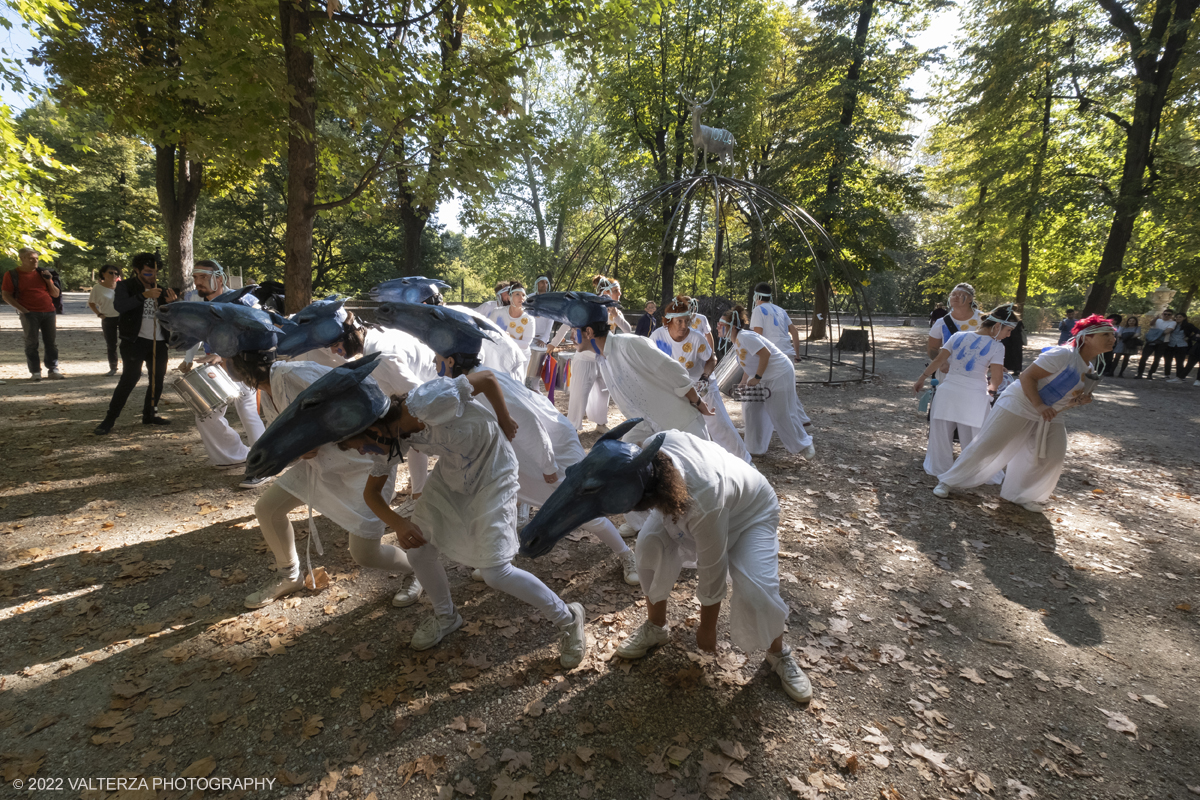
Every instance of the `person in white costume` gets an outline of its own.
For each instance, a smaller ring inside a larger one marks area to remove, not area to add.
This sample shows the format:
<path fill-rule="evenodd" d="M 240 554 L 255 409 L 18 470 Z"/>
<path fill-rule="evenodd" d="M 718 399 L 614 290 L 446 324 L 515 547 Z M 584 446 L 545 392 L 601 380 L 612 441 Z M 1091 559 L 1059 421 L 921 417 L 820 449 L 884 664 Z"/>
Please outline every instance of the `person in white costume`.
<path fill-rule="evenodd" d="M 618 305 L 622 294 L 619 282 L 614 279 L 601 275 L 596 275 L 592 278 L 595 293 L 601 296 L 608 297 L 614 301 L 614 305 L 609 307 L 608 314 L 609 330 L 614 333 L 619 330 L 626 333 L 632 333 L 633 329 Z"/>
<path fill-rule="evenodd" d="M 503 374 L 493 374 L 503 397 L 505 412 L 517 424 L 517 432 L 510 440 L 518 461 L 518 499 L 523 506 L 541 506 L 564 476 L 566 469 L 584 458 L 585 453 L 573 426 L 545 397 Z M 443 321 L 434 326 L 427 311 L 417 306 L 395 304 L 379 310 L 382 324 L 419 335 L 426 341 L 440 343 L 435 358 L 437 375 L 456 378 L 464 374 L 474 379 L 488 370 L 478 362 L 481 344 L 487 337 L 465 315 L 455 318 L 453 309 L 442 309 Z M 619 557 L 626 582 L 632 585 L 638 582 L 634 556 L 610 521 L 601 517 L 582 523 L 580 527 L 594 535 Z M 489 396 L 484 394 L 481 401 L 499 419 L 501 414 L 492 404 Z"/>
<path fill-rule="evenodd" d="M 797 394 L 795 372 L 792 361 L 765 337 L 749 329 L 743 306 L 737 305 L 722 316 L 719 325 L 719 335 L 729 339 L 743 371 L 742 385 L 751 386 L 764 385 L 771 393 L 765 401 L 744 402 L 745 444 L 751 454 L 757 456 L 767 452 L 773 433 L 778 433 L 781 442 L 790 453 L 798 453 L 807 460 L 816 453 L 811 436 L 804 427 L 809 421 Z"/>
<path fill-rule="evenodd" d="M 484 321 L 499 334 L 493 339 L 485 339 L 480 352 L 481 362 L 492 371 L 509 376 L 518 381 L 524 381 L 526 366 L 525 356 L 520 347 L 511 337 L 499 335 L 504 331 L 478 310 L 456 304 L 445 307 Z"/>
<path fill-rule="evenodd" d="M 982 316 L 975 306 L 975 290 L 969 283 L 959 283 L 951 291 L 948 298 L 950 311 L 931 326 L 928 336 L 927 347 L 927 358 L 935 359 L 944 342 L 957 331 L 977 331 L 982 321 Z"/>
<path fill-rule="evenodd" d="M 943 343 L 938 355 L 925 369 L 914 385 L 914 391 L 919 394 L 926 380 L 947 365 L 950 369 L 937 387 L 930 412 L 930 428 L 924 468 L 927 474 L 937 476 L 949 470 L 954 463 L 953 438 L 956 427 L 962 448 L 966 448 L 978 433 L 991 408 L 991 399 L 999 393 L 1004 381 L 1004 348 L 1000 343 L 1010 335 L 1020 320 L 1010 305 L 995 308 L 983 322 L 977 332 L 959 331 Z M 1000 483 L 1004 476 L 998 473 L 989 483 Z"/>
<path fill-rule="evenodd" d="M 408 573 L 413 572 L 402 549 L 381 543 L 387 527 L 362 498 L 362 488 L 375 464 L 371 458 L 354 452 L 344 452 L 333 443 L 318 446 L 279 477 L 260 497 L 254 508 L 263 535 L 275 559 L 276 577 L 244 599 L 247 608 L 261 608 L 304 587 L 294 532 L 288 513 L 305 504 L 349 532 L 349 552 L 356 563 L 364 567 Z M 269 353 L 241 353 L 228 361 L 232 375 L 261 392 L 263 412 L 269 425 L 301 392 L 333 370 L 309 361 L 271 362 Z M 416 601 L 422 589 L 419 581 L 411 580 L 392 598 L 395 606 L 408 606 Z M 380 490 L 389 497 L 394 493 L 395 473 L 386 478 Z M 310 545 L 322 552 L 310 517 Z"/>
<path fill-rule="evenodd" d="M 379 465 L 361 494 L 382 519 L 397 530 L 398 537 L 435 610 L 415 631 L 410 645 L 416 650 L 427 650 L 464 624 L 454 605 L 444 567 L 438 563 L 438 555 L 480 570 L 487 585 L 530 604 L 560 630 L 560 665 L 571 670 L 582 662 L 587 650 L 584 609 L 579 603 L 566 604 L 535 576 L 510 564 L 519 547 L 515 526 L 518 479 L 518 462 L 507 437 L 517 433 L 494 377 L 488 372 L 467 377 L 437 378 L 392 403 L 392 407 L 361 434 L 344 439 L 339 446 L 373 453 Z M 410 522 L 394 513 L 379 490 L 380 476 L 398 459 L 401 440 L 407 447 L 439 457 Z M 480 390 L 488 395 L 500 419 L 471 399 Z"/>
<path fill-rule="evenodd" d="M 494 311 L 489 315 L 489 319 L 508 335 L 520 349 L 522 358 L 522 375 L 526 375 L 530 356 L 530 348 L 535 335 L 534 319 L 523 307 L 527 292 L 519 281 L 513 281 L 508 288 L 509 304 Z"/>
<path fill-rule="evenodd" d="M 578 345 L 582 340 L 580 330 L 564 322 L 552 340 L 549 352 L 553 353 L 555 349 L 560 347 L 569 335 L 573 340 L 567 346 L 576 350 L 570 361 L 567 416 L 577 433 L 582 433 L 584 418 L 594 422 L 596 432 L 603 434 L 609 430 L 607 423 L 610 394 L 593 350 L 579 350 Z"/>
<path fill-rule="evenodd" d="M 525 383 L 531 390 L 539 391 L 540 375 L 547 355 L 547 351 L 552 338 L 553 320 L 535 317 L 533 338 L 530 344 L 530 358 L 527 369 Z M 534 284 L 534 294 L 551 292 L 551 282 L 548 276 L 538 276 Z"/>
<path fill-rule="evenodd" d="M 785 310 L 771 302 L 772 295 L 770 283 L 760 282 L 754 288 L 753 310 L 749 324 L 753 331 L 769 340 L 783 353 L 792 353 L 797 362 L 800 358 L 800 347 L 798 330 Z"/>
<path fill-rule="evenodd" d="M 305 338 L 306 345 L 314 348 L 303 355 L 325 351 L 334 359 L 343 362 L 379 353 L 378 365 L 370 375 L 387 397 L 402 396 L 421 384 L 437 376 L 433 361 L 433 351 L 416 338 L 399 330 L 385 329 L 373 324 L 364 324 L 348 309 L 337 307 L 334 318 L 341 324 L 322 327 L 319 333 L 309 333 Z M 418 454 L 408 461 L 411 489 L 410 498 L 401 508 L 401 513 L 411 513 L 413 503 L 422 491 L 429 468 L 428 458 Z M 280 347 L 290 351 L 286 338 Z M 329 303 L 327 299 L 316 303 Z"/>
<path fill-rule="evenodd" d="M 508 306 L 510 299 L 508 288 L 513 281 L 503 280 L 496 283 L 494 289 L 494 299 L 483 302 L 474 310 L 486 318 L 490 318 L 497 310 Z"/>
<path fill-rule="evenodd" d="M 239 396 L 228 405 L 216 409 L 205 415 L 195 414 L 195 423 L 210 464 L 219 468 L 239 465 L 245 462 L 250 448 L 264 431 L 265 427 L 258 410 L 258 399 L 256 393 L 242 383 Z M 185 300 L 210 301 L 226 292 L 225 274 L 220 264 L 211 260 L 202 260 L 195 263 L 193 270 L 195 297 L 189 297 L 190 293 L 185 294 Z M 197 345 L 186 352 L 177 370 L 186 374 L 191 371 L 196 361 L 206 364 L 220 364 L 223 360 L 216 354 L 196 356 L 202 345 Z M 224 415 L 230 405 L 235 409 L 246 435 L 246 441 L 231 427 Z M 239 301 L 249 306 L 258 305 L 253 295 L 247 294 Z M 255 488 L 266 481 L 241 481 L 242 488 Z"/>
<path fill-rule="evenodd" d="M 1112 349 L 1116 340 L 1115 329 L 1110 321 L 1097 314 L 1075 323 L 1069 345 L 1047 348 L 998 398 L 982 428 L 951 469 L 940 475 L 933 494 L 946 499 L 952 489 L 973 487 L 984 483 L 1000 469 L 1006 469 L 1000 497 L 1039 514 L 1055 488 L 1064 464 L 1068 440 L 1061 413 L 1068 408 L 1091 403 L 1091 390 L 1100 379 L 1091 362 Z"/>
<path fill-rule="evenodd" d="M 703 417 L 710 438 L 731 453 L 747 462 L 751 461 L 751 456 L 727 411 L 719 387 L 710 380 L 718 360 L 708 338 L 689 325 L 696 312 L 696 301 L 685 295 L 679 295 L 663 310 L 664 325 L 653 332 L 649 338 L 665 353 L 684 366 L 703 400 L 716 413 Z"/>
<path fill-rule="evenodd" d="M 695 637 L 698 648 L 713 653 L 717 648 L 717 623 L 722 603 L 730 598 L 730 639 L 742 651 L 766 650 L 768 662 L 781 680 L 785 692 L 797 702 L 807 702 L 813 693 L 810 682 L 783 641 L 790 609 L 779 593 L 777 532 L 780 512 L 777 496 L 766 479 L 754 468 L 715 444 L 681 431 L 665 431 L 637 445 L 621 443 L 629 452 L 628 463 L 617 463 L 611 448 L 596 450 L 576 468 L 591 480 L 609 486 L 609 497 L 620 498 L 621 510 L 639 509 L 650 514 L 636 541 L 639 574 L 647 605 L 647 620 L 617 647 L 616 656 L 635 660 L 669 639 L 667 603 L 686 560 L 697 563 L 696 597 L 700 604 L 700 620 Z M 551 519 L 561 511 L 553 499 L 547 507 Z M 558 502 L 577 504 L 582 498 L 563 497 Z"/>

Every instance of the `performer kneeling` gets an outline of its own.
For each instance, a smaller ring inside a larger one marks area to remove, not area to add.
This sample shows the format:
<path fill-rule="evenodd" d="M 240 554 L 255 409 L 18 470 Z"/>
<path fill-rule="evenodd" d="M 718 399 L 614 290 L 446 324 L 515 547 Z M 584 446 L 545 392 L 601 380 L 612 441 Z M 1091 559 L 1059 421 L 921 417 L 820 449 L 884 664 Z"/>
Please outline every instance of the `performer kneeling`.
<path fill-rule="evenodd" d="M 995 308 L 979 327 L 978 332 L 958 331 L 943 343 L 937 357 L 926 368 L 914 385 L 914 392 L 920 394 L 926 379 L 948 364 L 949 370 L 936 389 L 930 415 L 930 427 L 924 469 L 928 474 L 936 476 L 948 471 L 954 463 L 953 448 L 954 431 L 957 426 L 959 439 L 964 450 L 972 441 L 982 426 L 991 408 L 989 394 L 994 395 L 1001 390 L 1006 373 L 1003 365 L 1005 350 L 999 343 L 1009 336 L 1020 320 L 1010 305 Z M 1000 483 L 1003 475 L 996 475 L 989 482 Z"/>
<path fill-rule="evenodd" d="M 1043 504 L 1051 496 L 1063 468 L 1067 446 L 1066 429 L 1059 416 L 1067 408 L 1092 402 L 1091 391 L 1099 377 L 1091 362 L 1111 350 L 1115 342 L 1115 329 L 1110 321 L 1097 314 L 1075 323 L 1069 345 L 1048 348 L 1000 396 L 975 439 L 965 448 L 952 468 L 939 476 L 934 495 L 948 498 L 951 488 L 967 488 L 983 484 L 1000 469 L 1006 468 L 1000 496 L 1037 514 L 1044 510 Z"/>
<path fill-rule="evenodd" d="M 617 648 L 616 655 L 635 660 L 669 639 L 666 604 L 684 563 L 694 559 L 698 566 L 697 597 L 702 606 L 696 644 L 705 651 L 716 651 L 716 626 L 728 579 L 732 578 L 730 625 L 732 642 L 745 651 L 767 649 L 767 659 L 781 679 L 786 693 L 801 703 L 811 699 L 811 684 L 782 640 L 790 607 L 780 597 L 778 577 L 778 500 L 768 481 L 750 465 L 713 443 L 681 431 L 665 431 L 644 441 L 641 448 L 618 440 L 640 421 L 633 418 L 602 437 L 584 460 L 570 470 L 566 480 L 521 535 L 523 552 L 536 556 L 544 553 L 582 517 L 599 513 L 622 513 L 635 509 L 651 512 L 637 539 L 638 572 L 647 601 L 648 620 Z"/>
<path fill-rule="evenodd" d="M 749 329 L 743 306 L 737 305 L 723 315 L 719 323 L 719 335 L 730 340 L 744 374 L 742 385 L 754 387 L 761 384 L 771 392 L 765 402 L 743 402 L 746 447 L 753 456 L 766 454 L 773 433 L 777 433 L 786 450 L 809 460 L 816 453 L 811 436 L 803 427 L 810 421 L 797 395 L 795 370 L 790 359 L 765 337 Z"/>
<path fill-rule="evenodd" d="M 263 493 L 254 507 L 260 529 L 275 558 L 276 578 L 245 598 L 246 608 L 260 608 L 304 587 L 289 511 L 306 504 L 349 532 L 349 551 L 355 562 L 364 567 L 409 573 L 413 572 L 402 549 L 381 543 L 387 528 L 363 500 L 361 489 L 373 466 L 372 460 L 355 453 L 346 453 L 318 442 L 299 451 L 307 454 Z M 264 456 L 276 448 L 280 438 L 287 437 L 292 424 L 271 425 L 305 389 L 330 373 L 353 373 L 356 363 L 336 370 L 309 361 L 275 362 L 273 352 L 244 352 L 226 361 L 232 376 L 261 392 L 262 413 L 269 427 L 252 448 L 248 458 L 247 478 L 273 474 L 286 467 L 291 458 L 264 469 Z M 415 579 L 393 597 L 393 605 L 403 607 L 416 602 L 422 587 Z M 392 473 L 381 488 L 391 497 L 396 477 Z M 315 421 L 325 430 L 342 421 L 332 419 Z M 314 542 L 315 526 L 310 524 L 310 545 L 321 551 L 319 541 Z M 374 392 L 382 400 L 382 392 L 371 382 Z"/>
<path fill-rule="evenodd" d="M 497 382 L 489 372 L 466 377 L 434 379 L 393 402 L 387 413 L 356 435 L 344 439 L 339 446 L 374 455 L 376 461 L 391 465 L 401 460 L 401 445 L 438 457 L 410 521 L 393 513 L 380 491 L 380 478 L 372 476 L 362 494 L 376 514 L 394 529 L 435 610 L 416 630 L 410 643 L 414 650 L 430 649 L 464 623 L 454 604 L 444 568 L 438 562 L 438 554 L 481 571 L 488 586 L 529 603 L 560 630 L 560 664 L 569 670 L 581 664 L 587 649 L 584 608 L 578 603 L 566 604 L 537 577 L 509 563 L 516 554 L 517 460 L 507 437 L 516 433 Z M 499 420 L 470 398 L 481 390 L 490 400 Z"/>

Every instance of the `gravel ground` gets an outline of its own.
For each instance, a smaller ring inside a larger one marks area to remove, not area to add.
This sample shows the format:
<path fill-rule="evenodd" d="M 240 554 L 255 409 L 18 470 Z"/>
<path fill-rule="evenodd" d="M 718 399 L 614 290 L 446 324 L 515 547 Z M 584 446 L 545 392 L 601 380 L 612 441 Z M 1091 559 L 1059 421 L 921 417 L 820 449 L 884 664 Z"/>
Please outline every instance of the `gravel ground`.
<path fill-rule="evenodd" d="M 574 672 L 558 668 L 556 632 L 534 613 L 450 568 L 452 588 L 468 625 L 434 650 L 415 654 L 406 643 L 429 607 L 391 608 L 401 577 L 355 567 L 343 533 L 319 518 L 331 586 L 248 612 L 241 599 L 269 575 L 269 561 L 252 512 L 256 494 L 236 489 L 237 473 L 209 468 L 190 417 L 177 403 L 161 409 L 175 424 L 156 430 L 138 424 L 139 390 L 110 438 L 91 436 L 117 378 L 107 378 L 97 321 L 85 312 L 63 316 L 59 339 L 67 382 L 27 382 L 16 315 L 0 314 L 0 391 L 9 420 L 0 479 L 0 725 L 3 796 L 140 797 L 432 798 L 665 798 L 1184 797 L 1200 793 L 1196 671 L 1197 469 L 1200 389 L 1158 382 L 1108 381 L 1091 407 L 1070 411 L 1071 459 L 1046 515 L 1032 515 L 999 499 L 994 486 L 935 501 L 921 466 L 926 428 L 909 388 L 922 366 L 923 330 L 878 329 L 879 378 L 861 385 L 800 387 L 814 424 L 818 459 L 804 463 L 776 447 L 757 463 L 780 494 L 782 595 L 792 608 L 788 637 L 814 682 L 815 700 L 805 708 L 788 699 L 758 653 L 741 653 L 724 643 L 714 658 L 695 649 L 694 578 L 686 571 L 670 606 L 672 641 L 635 664 L 611 656 L 614 646 L 645 618 L 644 603 L 602 545 L 582 532 L 539 561 L 518 560 L 566 598 L 586 606 L 593 654 Z"/>

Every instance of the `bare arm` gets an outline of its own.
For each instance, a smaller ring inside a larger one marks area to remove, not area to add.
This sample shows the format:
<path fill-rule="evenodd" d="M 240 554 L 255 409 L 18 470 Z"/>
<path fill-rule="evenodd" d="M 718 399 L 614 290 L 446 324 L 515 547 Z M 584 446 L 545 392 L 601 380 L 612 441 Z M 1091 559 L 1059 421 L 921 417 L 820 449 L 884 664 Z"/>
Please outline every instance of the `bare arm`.
<path fill-rule="evenodd" d="M 928 337 L 927 346 L 927 357 L 934 360 L 942 346 L 942 340 L 936 338 L 932 337 Z"/>
<path fill-rule="evenodd" d="M 1035 365 L 1031 365 L 1021 373 L 1019 380 L 1026 398 L 1045 421 L 1051 421 L 1057 416 L 1057 412 L 1042 401 L 1038 393 L 1037 386 L 1038 381 L 1049 377 L 1051 373 L 1042 368 Z"/>
<path fill-rule="evenodd" d="M 501 430 L 510 441 L 514 438 L 518 429 L 516 422 L 511 417 L 499 383 L 492 372 L 486 370 L 466 376 L 473 389 L 473 396 L 482 393 L 491 405 L 497 417 Z"/>
<path fill-rule="evenodd" d="M 390 506 L 383 497 L 383 491 L 389 476 L 369 476 L 364 487 L 363 497 L 369 509 L 387 526 L 395 531 L 401 547 L 407 549 L 420 546 L 426 543 L 419 528 L 408 520 L 398 515 Z"/>
<path fill-rule="evenodd" d="M 769 362 L 770 354 L 768 347 L 763 347 L 758 356 L 758 365 L 756 371 L 756 375 L 760 376 L 765 374 L 766 369 Z M 750 386 L 759 385 L 761 378 L 749 376 L 744 376 L 743 382 Z"/>
<path fill-rule="evenodd" d="M 56 298 L 60 297 L 60 291 L 54 284 L 51 277 L 48 273 L 44 275 L 41 275 L 46 285 L 48 292 L 52 298 Z"/>
<path fill-rule="evenodd" d="M 950 354 L 949 350 L 943 349 L 938 352 L 936 357 L 925 369 L 914 385 L 914 392 L 918 393 L 922 390 L 925 380 L 939 370 L 948 361 Z"/>
<path fill-rule="evenodd" d="M 102 317 L 103 315 L 96 304 L 92 302 L 88 302 L 88 306 L 98 317 Z"/>
<path fill-rule="evenodd" d="M 994 392 L 998 392 L 1005 373 L 1003 364 L 991 364 L 989 367 L 989 391 Z"/>
<path fill-rule="evenodd" d="M 798 328 L 793 324 L 789 324 L 788 330 L 792 340 L 795 351 L 795 357 L 798 361 L 800 357 L 800 345 Z"/>

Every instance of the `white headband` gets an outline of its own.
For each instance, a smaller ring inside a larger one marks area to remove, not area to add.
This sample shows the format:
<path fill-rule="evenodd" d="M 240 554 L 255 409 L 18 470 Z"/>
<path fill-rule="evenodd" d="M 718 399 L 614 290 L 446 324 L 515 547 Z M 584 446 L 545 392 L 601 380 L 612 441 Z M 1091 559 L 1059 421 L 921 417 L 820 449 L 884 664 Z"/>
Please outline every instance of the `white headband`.
<path fill-rule="evenodd" d="M 990 314 L 986 319 L 986 321 L 991 322 L 998 323 L 1006 327 L 1015 328 L 1018 323 L 1007 319 L 1000 319 Z"/>
<path fill-rule="evenodd" d="M 763 293 L 756 291 L 754 293 L 754 299 L 758 300 L 759 299 L 769 300 L 772 296 L 771 292 Z"/>
<path fill-rule="evenodd" d="M 1111 322 L 1106 321 L 1105 323 L 1092 325 L 1083 329 L 1072 336 L 1073 345 L 1077 347 L 1084 337 L 1095 333 L 1108 331 L 1115 332 L 1115 328 Z"/>

